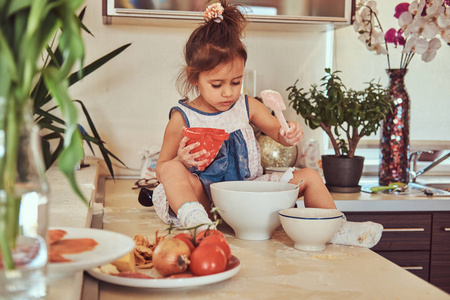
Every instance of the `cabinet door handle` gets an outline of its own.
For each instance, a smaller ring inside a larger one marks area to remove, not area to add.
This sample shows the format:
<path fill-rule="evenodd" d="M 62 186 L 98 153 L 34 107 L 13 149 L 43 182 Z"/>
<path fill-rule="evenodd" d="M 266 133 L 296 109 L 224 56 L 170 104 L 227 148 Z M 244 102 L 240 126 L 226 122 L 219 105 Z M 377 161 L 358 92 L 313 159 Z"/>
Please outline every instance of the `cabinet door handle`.
<path fill-rule="evenodd" d="M 383 229 L 383 232 L 423 232 L 426 230 L 423 228 L 387 228 Z M 448 228 L 449 229 L 450 231 L 450 228 Z"/>
<path fill-rule="evenodd" d="M 409 270 L 423 270 L 423 267 L 421 266 L 406 266 L 401 268 L 404 268 L 402 269 Z"/>
<path fill-rule="evenodd" d="M 450 228 L 447 227 L 443 228 L 445 230 L 443 231 L 450 232 Z"/>

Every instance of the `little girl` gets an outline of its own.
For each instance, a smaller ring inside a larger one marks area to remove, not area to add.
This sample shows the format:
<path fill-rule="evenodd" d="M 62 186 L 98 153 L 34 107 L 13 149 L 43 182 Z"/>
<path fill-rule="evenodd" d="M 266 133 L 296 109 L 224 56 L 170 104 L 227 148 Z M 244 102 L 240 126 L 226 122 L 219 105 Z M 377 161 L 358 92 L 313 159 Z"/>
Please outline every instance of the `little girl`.
<path fill-rule="evenodd" d="M 305 207 L 335 208 L 335 204 L 318 173 L 310 169 L 290 169 L 284 174 L 263 174 L 259 148 L 251 124 L 279 143 L 288 146 L 297 145 L 303 137 L 303 130 L 297 122 L 288 122 L 289 129 L 284 133 L 278 121 L 263 104 L 254 98 L 241 94 L 241 89 L 245 64 L 247 59 L 247 51 L 241 40 L 245 23 L 245 18 L 236 5 L 230 5 L 227 0 L 221 2 L 210 5 L 205 12 L 205 22 L 192 33 L 185 47 L 185 57 L 186 65 L 178 79 L 178 87 L 183 99 L 179 101 L 179 105 L 171 109 L 162 147 L 156 167 L 156 175 L 161 184 L 154 190 L 153 199 L 155 209 L 159 217 L 166 223 L 173 221 L 176 226 L 190 227 L 211 222 L 208 214 L 212 205 L 209 186 L 213 182 L 236 180 L 259 180 L 288 182 L 296 184 L 304 180 L 299 189 L 299 196 L 304 196 Z M 183 127 L 209 127 L 223 129 L 229 133 L 229 139 L 224 142 L 214 161 L 203 172 L 196 168 L 207 162 L 207 159 L 195 161 L 206 152 L 192 152 L 199 144 L 186 145 L 188 138 L 183 136 Z M 195 94 L 193 99 L 187 97 L 191 94 Z"/>

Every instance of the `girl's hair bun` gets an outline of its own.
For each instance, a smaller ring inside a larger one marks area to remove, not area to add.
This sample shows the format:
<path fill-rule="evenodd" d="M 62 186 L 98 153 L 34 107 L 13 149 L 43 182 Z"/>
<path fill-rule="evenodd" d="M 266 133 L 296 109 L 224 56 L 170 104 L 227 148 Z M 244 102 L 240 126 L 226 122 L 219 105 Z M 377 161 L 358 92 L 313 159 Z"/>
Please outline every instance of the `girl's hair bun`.
<path fill-rule="evenodd" d="M 218 3 L 214 3 L 208 6 L 205 11 L 204 16 L 206 22 L 213 21 L 217 23 L 220 23 L 223 19 L 222 12 L 223 14 L 224 9 L 220 2 Z"/>
<path fill-rule="evenodd" d="M 231 62 L 234 58 L 242 58 L 245 64 L 247 57 L 247 52 L 245 47 L 241 40 L 246 23 L 246 18 L 241 10 L 245 10 L 242 5 L 234 4 L 230 4 L 228 0 L 221 0 L 208 6 L 205 12 L 205 22 L 193 31 L 186 44 L 184 52 L 186 65 L 181 72 L 178 78 L 177 83 L 181 95 L 186 98 L 188 93 L 192 91 L 197 80 L 200 72 L 209 71 L 222 64 Z"/>

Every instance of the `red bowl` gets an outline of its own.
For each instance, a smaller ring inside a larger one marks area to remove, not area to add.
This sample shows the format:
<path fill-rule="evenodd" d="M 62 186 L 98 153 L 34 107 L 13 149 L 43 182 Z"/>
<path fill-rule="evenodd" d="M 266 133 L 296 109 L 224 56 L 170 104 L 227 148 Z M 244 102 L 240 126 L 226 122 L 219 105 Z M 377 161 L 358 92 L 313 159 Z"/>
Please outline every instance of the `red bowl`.
<path fill-rule="evenodd" d="M 183 130 L 183 135 L 190 138 L 186 144 L 189 145 L 198 142 L 201 144 L 190 152 L 193 153 L 203 150 L 205 150 L 208 152 L 195 160 L 197 161 L 203 160 L 209 158 L 209 161 L 205 164 L 197 168 L 202 171 L 213 161 L 217 154 L 224 140 L 226 140 L 229 138 L 229 134 L 224 130 L 222 129 L 210 128 L 194 127 L 186 128 L 186 126 Z"/>

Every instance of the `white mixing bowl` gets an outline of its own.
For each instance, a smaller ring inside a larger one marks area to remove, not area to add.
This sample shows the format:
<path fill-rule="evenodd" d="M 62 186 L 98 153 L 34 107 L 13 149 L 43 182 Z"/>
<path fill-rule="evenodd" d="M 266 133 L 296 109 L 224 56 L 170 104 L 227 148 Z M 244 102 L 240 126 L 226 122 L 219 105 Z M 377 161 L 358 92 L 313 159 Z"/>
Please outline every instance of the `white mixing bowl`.
<path fill-rule="evenodd" d="M 290 208 L 279 211 L 279 217 L 283 228 L 286 233 L 295 243 L 293 248 L 306 251 L 321 251 L 326 248 L 326 244 L 337 231 L 343 222 L 343 213 L 335 209 L 307 208 Z"/>
<path fill-rule="evenodd" d="M 266 240 L 271 238 L 275 229 L 281 225 L 278 215 L 278 211 L 282 209 L 293 207 L 298 197 L 298 187 L 293 184 L 276 182 L 260 181 L 229 181 L 210 184 L 213 203 L 219 210 L 220 214 L 223 219 L 234 231 L 237 238 L 248 240 Z"/>

